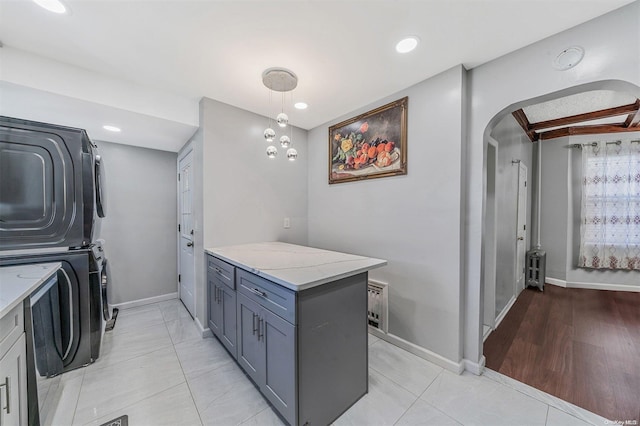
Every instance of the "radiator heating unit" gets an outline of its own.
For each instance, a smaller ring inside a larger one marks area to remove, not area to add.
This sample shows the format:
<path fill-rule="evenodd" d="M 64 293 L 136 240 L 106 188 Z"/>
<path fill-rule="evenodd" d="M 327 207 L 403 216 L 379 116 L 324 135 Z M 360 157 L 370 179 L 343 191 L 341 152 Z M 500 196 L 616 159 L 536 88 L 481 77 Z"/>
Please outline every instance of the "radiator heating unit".
<path fill-rule="evenodd" d="M 370 327 L 375 328 L 386 333 L 388 329 L 387 321 L 388 313 L 388 284 L 372 280 L 368 280 L 368 323 Z"/>
<path fill-rule="evenodd" d="M 538 248 L 527 251 L 526 258 L 526 274 L 525 278 L 527 287 L 537 287 L 540 291 L 544 291 L 544 286 L 546 275 L 546 252 Z"/>

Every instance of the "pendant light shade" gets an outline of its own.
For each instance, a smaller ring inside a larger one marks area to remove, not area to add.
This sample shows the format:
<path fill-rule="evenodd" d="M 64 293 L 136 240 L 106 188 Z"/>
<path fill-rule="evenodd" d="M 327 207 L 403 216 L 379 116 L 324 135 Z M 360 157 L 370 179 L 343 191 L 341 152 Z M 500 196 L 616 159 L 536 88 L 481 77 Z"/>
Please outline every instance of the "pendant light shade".
<path fill-rule="evenodd" d="M 267 142 L 273 142 L 274 138 L 275 140 L 276 135 L 275 131 L 271 128 L 269 126 L 264 132 L 264 137 Z"/>
<path fill-rule="evenodd" d="M 285 135 L 284 135 L 280 137 L 280 143 L 283 148 L 287 148 L 291 145 L 291 141 L 289 136 Z"/>
<path fill-rule="evenodd" d="M 287 151 L 287 157 L 289 161 L 295 161 L 298 155 L 297 150 L 294 148 L 289 148 Z"/>
<path fill-rule="evenodd" d="M 271 146 L 267 147 L 266 153 L 269 159 L 270 158 L 274 158 L 277 156 L 278 152 L 276 147 L 274 146 Z"/>
<path fill-rule="evenodd" d="M 276 120 L 279 126 L 283 128 L 287 126 L 288 122 L 288 115 L 283 112 L 281 112 L 281 113 L 277 115 Z"/>

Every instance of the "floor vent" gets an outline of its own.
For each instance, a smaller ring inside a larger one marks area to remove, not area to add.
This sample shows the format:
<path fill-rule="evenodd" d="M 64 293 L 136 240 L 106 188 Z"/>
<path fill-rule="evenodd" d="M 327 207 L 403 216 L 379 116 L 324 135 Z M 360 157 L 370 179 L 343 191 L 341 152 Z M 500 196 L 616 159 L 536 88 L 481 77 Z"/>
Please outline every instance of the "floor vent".
<path fill-rule="evenodd" d="M 101 426 L 128 426 L 128 415 L 124 415 L 119 417 L 108 422 L 102 424 Z"/>
<path fill-rule="evenodd" d="M 372 280 L 368 280 L 368 325 L 386 333 L 388 328 L 387 322 L 388 312 L 388 284 Z"/>

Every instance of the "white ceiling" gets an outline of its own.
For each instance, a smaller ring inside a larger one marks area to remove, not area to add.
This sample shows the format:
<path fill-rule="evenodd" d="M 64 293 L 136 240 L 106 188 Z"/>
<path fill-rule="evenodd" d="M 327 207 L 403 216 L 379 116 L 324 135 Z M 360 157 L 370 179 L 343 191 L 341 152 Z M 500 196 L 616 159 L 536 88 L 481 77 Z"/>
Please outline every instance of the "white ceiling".
<path fill-rule="evenodd" d="M 268 107 L 268 91 L 261 83 L 262 70 L 276 66 L 289 68 L 299 76 L 299 83 L 292 95 L 293 101 L 303 100 L 310 105 L 305 112 L 286 107 L 293 125 L 309 129 L 425 79 L 460 63 L 471 68 L 627 4 L 632 0 L 340 0 L 272 0 L 193 1 L 67 0 L 71 14 L 59 16 L 43 10 L 30 0 L 0 0 L 0 39 L 6 50 L 14 49 L 73 66 L 100 79 L 116 79 L 167 95 L 148 99 L 157 112 L 163 107 L 158 99 L 182 98 L 186 109 L 197 110 L 197 100 L 205 96 L 263 115 L 273 115 L 280 105 Z M 123 108 L 117 120 L 123 120 L 123 132 L 113 141 L 177 151 L 197 126 L 197 116 L 190 110 L 179 113 L 150 113 L 150 108 Z M 84 104 L 72 106 L 74 98 L 90 103 L 104 103 L 98 99 L 91 99 L 90 89 L 79 95 L 72 80 L 56 86 L 39 85 L 36 77 L 27 85 L 18 76 L 0 87 L 3 98 L 9 86 L 15 103 L 0 102 L 0 113 L 12 113 L 12 105 L 19 104 L 23 114 L 29 114 L 28 89 L 49 92 L 38 96 L 49 100 L 42 104 L 38 119 L 55 122 L 59 103 L 71 102 L 67 114 L 75 114 L 74 124 L 94 132 L 96 111 Z M 417 35 L 421 40 L 417 50 L 400 56 L 394 49 L 395 43 L 405 35 Z M 114 94 L 107 105 L 115 110 L 132 102 L 123 95 L 120 101 Z M 155 120 L 166 120 L 168 127 L 176 125 L 175 132 L 159 131 Z M 129 134 L 126 114 L 138 131 Z M 24 86 L 26 91 L 21 103 L 19 89 Z M 1 67 L 11 65 L 5 59 Z"/>
<path fill-rule="evenodd" d="M 530 123 L 535 123 L 611 108 L 627 105 L 635 103 L 637 99 L 634 95 L 624 92 L 609 90 L 593 90 L 525 107 L 523 109 Z M 617 122 L 624 122 L 626 115 L 622 119 L 618 119 Z"/>

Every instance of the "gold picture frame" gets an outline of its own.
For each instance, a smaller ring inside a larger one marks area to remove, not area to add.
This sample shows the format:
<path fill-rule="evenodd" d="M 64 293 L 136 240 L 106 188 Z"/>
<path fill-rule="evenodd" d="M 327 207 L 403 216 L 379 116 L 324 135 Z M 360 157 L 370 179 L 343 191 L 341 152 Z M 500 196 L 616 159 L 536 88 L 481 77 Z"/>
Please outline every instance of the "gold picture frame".
<path fill-rule="evenodd" d="M 328 175 L 330 184 L 385 177 L 407 174 L 407 119 L 408 97 L 405 97 L 329 127 L 329 155 L 328 162 L 329 166 Z"/>

